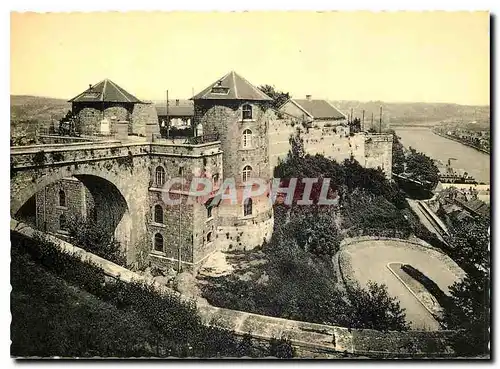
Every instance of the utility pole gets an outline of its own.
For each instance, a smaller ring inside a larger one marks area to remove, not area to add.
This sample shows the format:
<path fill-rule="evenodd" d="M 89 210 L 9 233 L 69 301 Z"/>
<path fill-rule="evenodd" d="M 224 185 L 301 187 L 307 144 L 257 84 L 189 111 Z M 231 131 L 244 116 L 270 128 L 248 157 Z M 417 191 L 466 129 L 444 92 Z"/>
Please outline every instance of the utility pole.
<path fill-rule="evenodd" d="M 371 118 L 371 128 L 373 128 L 374 122 L 374 115 L 372 111 Z"/>
<path fill-rule="evenodd" d="M 169 96 L 169 92 L 167 88 L 166 93 L 166 122 L 167 138 L 169 137 L 169 110 L 169 101 L 168 103 Z"/>
<path fill-rule="evenodd" d="M 380 110 L 379 125 L 379 133 L 381 133 L 382 117 L 382 105 L 380 106 Z"/>
<path fill-rule="evenodd" d="M 351 125 L 353 121 L 353 108 L 351 107 L 350 121 Z"/>
<path fill-rule="evenodd" d="M 363 132 L 364 130 L 364 123 L 365 111 L 363 108 L 362 115 L 362 122 L 360 127 L 360 131 Z"/>

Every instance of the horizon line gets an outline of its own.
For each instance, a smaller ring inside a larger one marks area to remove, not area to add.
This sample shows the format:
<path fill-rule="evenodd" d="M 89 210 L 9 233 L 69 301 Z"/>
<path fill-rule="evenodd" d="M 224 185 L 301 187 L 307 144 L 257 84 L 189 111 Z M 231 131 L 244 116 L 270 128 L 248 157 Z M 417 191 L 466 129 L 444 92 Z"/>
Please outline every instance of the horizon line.
<path fill-rule="evenodd" d="M 319 98 L 318 100 L 322 100 L 342 102 L 351 102 L 349 101 L 364 103 L 379 103 L 377 102 L 388 104 L 431 104 L 454 105 L 465 106 L 486 107 L 490 107 L 492 104 L 468 104 L 452 102 L 434 101 L 395 101 L 373 100 L 363 100 L 341 99 Z M 69 97 L 68 99 L 61 97 L 44 96 L 33 94 L 16 94 L 10 93 L 10 96 L 21 96 L 52 99 L 64 100 L 65 102 L 69 102 Z M 154 103 L 167 100 L 165 99 L 145 99 L 141 98 L 140 101 L 150 101 Z M 190 100 L 190 98 L 182 98 L 181 100 Z M 297 99 L 292 96 L 291 99 Z M 176 100 L 175 98 L 168 100 Z"/>

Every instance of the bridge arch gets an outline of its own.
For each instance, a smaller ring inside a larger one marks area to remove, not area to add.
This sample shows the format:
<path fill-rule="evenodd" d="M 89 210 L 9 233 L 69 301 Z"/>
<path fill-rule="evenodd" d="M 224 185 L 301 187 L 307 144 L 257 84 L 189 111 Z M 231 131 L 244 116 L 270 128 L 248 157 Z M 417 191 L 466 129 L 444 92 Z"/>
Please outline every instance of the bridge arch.
<path fill-rule="evenodd" d="M 102 170 L 93 166 L 84 166 L 77 168 L 61 167 L 55 168 L 39 176 L 33 170 L 17 172 L 15 178 L 11 178 L 11 197 L 11 216 L 17 220 L 25 210 L 26 206 L 34 204 L 36 194 L 43 194 L 45 188 L 65 178 L 74 177 L 87 189 L 92 199 L 92 218 L 105 234 L 119 242 L 125 255 L 127 255 L 131 244 L 133 224 L 131 203 L 131 196 L 119 175 L 107 170 Z M 59 205 L 58 190 L 52 200 L 55 206 Z M 89 212 L 82 216 L 91 216 Z M 12 181 L 17 182 L 17 186 L 13 185 Z M 57 217 L 57 213 L 51 215 Z M 23 186 L 18 185 L 24 182 Z M 66 201 L 69 201 L 66 194 Z"/>

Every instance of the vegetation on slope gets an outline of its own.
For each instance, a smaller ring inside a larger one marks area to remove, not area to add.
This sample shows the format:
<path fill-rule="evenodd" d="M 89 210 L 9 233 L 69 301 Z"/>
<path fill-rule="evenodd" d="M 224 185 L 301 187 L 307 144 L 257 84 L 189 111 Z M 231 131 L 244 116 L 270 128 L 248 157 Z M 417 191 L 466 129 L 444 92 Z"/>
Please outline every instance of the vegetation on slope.
<path fill-rule="evenodd" d="M 454 347 L 456 352 L 463 355 L 483 355 L 489 353 L 491 313 L 490 253 L 489 248 L 490 243 L 489 224 L 483 221 L 471 219 L 465 219 L 456 222 L 451 230 L 451 235 L 447 240 L 451 248 L 450 255 L 468 275 L 463 280 L 454 284 L 450 288 L 451 299 L 445 309 L 443 324 L 447 329 L 462 330 L 466 333 L 458 334 Z"/>
<path fill-rule="evenodd" d="M 13 289 L 11 296 L 12 323 L 11 330 L 11 354 L 15 356 L 112 357 L 154 356 L 159 357 L 198 357 L 265 356 L 278 351 L 281 356 L 294 351 L 285 347 L 291 343 L 284 339 L 275 340 L 269 347 L 258 345 L 247 339 L 240 340 L 230 332 L 219 328 L 203 326 L 194 305 L 182 302 L 178 296 L 159 295 L 152 287 L 136 283 L 112 282 L 106 281 L 102 270 L 93 265 L 81 262 L 79 258 L 62 252 L 51 244 L 44 241 L 35 242 L 15 233 L 11 233 L 12 249 L 11 281 Z"/>

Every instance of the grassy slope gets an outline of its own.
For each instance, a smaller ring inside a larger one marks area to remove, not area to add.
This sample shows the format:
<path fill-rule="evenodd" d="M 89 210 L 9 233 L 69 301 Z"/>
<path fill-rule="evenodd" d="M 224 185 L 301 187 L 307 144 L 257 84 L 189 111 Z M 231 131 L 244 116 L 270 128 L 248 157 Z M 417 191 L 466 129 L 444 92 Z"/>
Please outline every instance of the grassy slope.
<path fill-rule="evenodd" d="M 11 257 L 11 312 L 12 316 L 11 331 L 11 356 L 92 356 L 100 354 L 109 356 L 154 355 L 155 351 L 147 343 L 155 341 L 150 324 L 132 311 L 119 310 L 113 305 L 102 301 L 90 294 L 70 285 L 33 261 L 29 255 L 18 252 L 14 246 Z"/>

